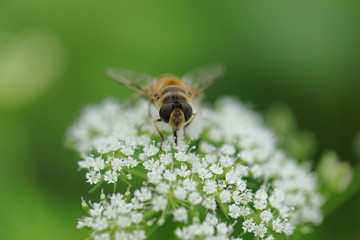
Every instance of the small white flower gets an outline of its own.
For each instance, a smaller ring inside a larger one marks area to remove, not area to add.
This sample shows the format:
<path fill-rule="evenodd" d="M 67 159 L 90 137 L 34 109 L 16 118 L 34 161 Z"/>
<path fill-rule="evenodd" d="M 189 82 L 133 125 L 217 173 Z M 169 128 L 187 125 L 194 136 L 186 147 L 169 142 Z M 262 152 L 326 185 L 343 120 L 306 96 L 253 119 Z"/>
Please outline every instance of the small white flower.
<path fill-rule="evenodd" d="M 246 206 L 241 206 L 238 208 L 240 208 L 239 212 L 241 216 L 247 216 L 251 214 L 252 212 L 250 208 Z"/>
<path fill-rule="evenodd" d="M 210 153 L 216 150 L 216 148 L 211 144 L 207 142 L 203 141 L 200 144 L 200 151 L 207 153 Z"/>
<path fill-rule="evenodd" d="M 160 195 L 160 196 L 155 197 L 152 201 L 152 209 L 155 211 L 162 211 L 166 209 L 167 203 L 167 199 Z"/>
<path fill-rule="evenodd" d="M 147 177 L 149 182 L 155 184 L 159 184 L 161 182 L 162 178 L 161 172 L 160 174 L 158 171 L 151 171 L 147 173 Z"/>
<path fill-rule="evenodd" d="M 114 158 L 111 163 L 111 165 L 113 169 L 113 170 L 117 171 L 121 171 L 122 169 L 123 164 L 121 160 L 117 158 Z"/>
<path fill-rule="evenodd" d="M 132 156 L 134 153 L 134 148 L 130 147 L 132 146 L 127 145 L 123 145 L 120 147 L 120 151 L 125 155 L 128 156 Z"/>
<path fill-rule="evenodd" d="M 161 182 L 156 186 L 156 191 L 157 189 L 158 193 L 162 194 L 166 194 L 169 190 L 170 188 L 170 184 L 164 183 L 165 182 Z"/>
<path fill-rule="evenodd" d="M 220 149 L 221 152 L 227 155 L 231 155 L 235 154 L 236 150 L 233 145 L 228 144 L 224 144 Z"/>
<path fill-rule="evenodd" d="M 116 224 L 122 228 L 126 228 L 130 226 L 131 226 L 131 221 L 130 217 L 126 216 L 118 216 L 116 220 Z"/>
<path fill-rule="evenodd" d="M 264 170 L 260 165 L 256 164 L 257 165 L 253 165 L 250 170 L 251 170 L 252 173 L 255 178 L 259 178 L 260 177 L 264 174 Z"/>
<path fill-rule="evenodd" d="M 243 192 L 241 191 L 245 191 L 247 186 L 246 185 L 246 180 L 240 179 L 239 178 L 236 182 L 236 188 L 237 190 Z"/>
<path fill-rule="evenodd" d="M 239 175 L 237 174 L 232 170 L 230 170 L 230 171 L 226 173 L 226 180 L 228 183 L 229 184 L 235 184 L 238 179 L 239 179 Z"/>
<path fill-rule="evenodd" d="M 212 172 L 204 168 L 198 170 L 198 174 L 201 179 L 207 179 L 212 177 L 213 175 L 210 173 Z"/>
<path fill-rule="evenodd" d="M 288 222 L 284 224 L 284 233 L 288 236 L 292 235 L 294 231 L 294 226 L 290 223 Z"/>
<path fill-rule="evenodd" d="M 189 202 L 193 203 L 195 205 L 200 204 L 202 201 L 202 196 L 197 192 L 194 192 L 190 193 L 188 198 Z"/>
<path fill-rule="evenodd" d="M 159 148 L 153 145 L 149 145 L 145 146 L 143 150 L 145 155 L 149 157 L 150 157 L 156 154 L 159 150 Z"/>
<path fill-rule="evenodd" d="M 173 163 L 172 154 L 168 153 L 164 154 L 160 154 L 159 159 L 161 163 L 165 165 L 165 166 L 171 164 L 169 163 Z"/>
<path fill-rule="evenodd" d="M 86 227 L 85 222 L 83 220 L 79 220 L 78 219 L 76 228 L 80 229 L 84 227 Z"/>
<path fill-rule="evenodd" d="M 183 164 L 182 165 L 180 168 L 181 169 L 175 169 L 175 173 L 181 177 L 186 177 L 190 175 L 191 173 L 191 171 L 187 169 L 187 166 Z"/>
<path fill-rule="evenodd" d="M 160 166 L 160 162 L 153 159 L 149 159 L 149 160 L 144 161 L 143 165 L 146 170 L 153 171 L 158 171 L 158 170 Z M 164 169 L 163 167 L 162 169 Z"/>
<path fill-rule="evenodd" d="M 216 216 L 216 215 L 209 213 L 206 215 L 206 219 L 205 220 L 208 224 L 213 225 L 217 225 L 219 221 Z"/>
<path fill-rule="evenodd" d="M 209 238 L 214 235 L 215 235 L 215 226 L 212 225 L 205 221 L 206 222 L 203 222 L 199 227 L 197 231 L 195 228 L 191 230 L 196 230 L 192 232 L 196 233 L 193 235 L 203 235 L 210 236 L 207 238 Z"/>
<path fill-rule="evenodd" d="M 274 231 L 279 233 L 283 232 L 285 227 L 283 222 L 280 222 L 282 221 L 279 218 L 275 219 L 272 223 L 272 227 Z"/>
<path fill-rule="evenodd" d="M 176 173 L 170 170 L 166 170 L 163 176 L 164 176 L 164 178 L 171 182 L 175 181 L 176 179 Z"/>
<path fill-rule="evenodd" d="M 214 164 L 218 162 L 218 156 L 214 154 L 207 154 L 204 159 L 207 164 Z"/>
<path fill-rule="evenodd" d="M 194 191 L 196 190 L 196 186 L 199 184 L 193 180 L 191 180 L 188 178 L 186 178 L 183 182 L 183 184 L 184 188 L 188 191 Z"/>
<path fill-rule="evenodd" d="M 219 223 L 216 227 L 218 233 L 222 235 L 224 235 L 228 233 L 229 229 L 225 223 Z"/>
<path fill-rule="evenodd" d="M 105 218 L 97 217 L 94 220 L 93 225 L 92 223 L 92 228 L 93 228 L 98 231 L 101 231 L 107 228 L 109 223 L 108 222 Z"/>
<path fill-rule="evenodd" d="M 187 222 L 188 214 L 187 216 L 187 211 L 184 207 L 180 207 L 182 208 L 179 208 L 173 211 L 174 220 L 176 221 L 183 222 Z"/>
<path fill-rule="evenodd" d="M 254 236 L 260 236 L 258 237 L 262 238 L 264 237 L 266 232 L 267 232 L 267 227 L 264 227 L 266 226 L 262 223 L 258 224 L 260 225 L 255 225 L 254 232 Z"/>
<path fill-rule="evenodd" d="M 227 167 L 231 167 L 233 164 L 235 160 L 236 159 L 231 158 L 233 157 L 228 156 L 224 155 L 226 156 L 221 156 L 219 160 L 222 167 L 227 168 Z"/>
<path fill-rule="evenodd" d="M 239 157 L 243 160 L 248 163 L 253 163 L 254 161 L 254 155 L 252 151 L 250 150 L 245 150 L 241 151 L 238 155 L 238 157 Z"/>
<path fill-rule="evenodd" d="M 144 202 L 148 200 L 152 197 L 152 194 L 150 190 L 144 187 L 143 186 L 140 190 L 136 190 L 134 194 L 140 201 Z"/>
<path fill-rule="evenodd" d="M 134 212 L 131 216 L 131 221 L 136 224 L 139 224 L 143 219 L 143 215 L 141 213 L 137 212 L 135 214 Z"/>
<path fill-rule="evenodd" d="M 103 234 L 95 235 L 93 236 L 94 240 L 110 240 L 110 234 L 108 233 L 101 233 Z"/>
<path fill-rule="evenodd" d="M 259 200 L 267 200 L 268 196 L 266 192 L 262 189 L 259 189 L 255 194 L 255 196 L 254 197 Z"/>
<path fill-rule="evenodd" d="M 246 219 L 242 224 L 244 232 L 253 232 L 255 229 L 255 224 L 252 218 L 248 219 Z"/>
<path fill-rule="evenodd" d="M 146 235 L 144 230 L 134 230 L 132 233 L 132 238 L 130 239 L 137 240 L 144 240 L 146 239 Z"/>
<path fill-rule="evenodd" d="M 103 169 L 104 169 L 105 165 L 104 159 L 100 158 L 102 157 L 99 157 L 95 158 L 93 163 L 93 167 L 95 171 L 99 171 Z"/>
<path fill-rule="evenodd" d="M 174 191 L 174 195 L 177 199 L 181 200 L 185 200 L 186 196 L 187 196 L 187 192 L 185 188 L 183 187 L 177 186 Z"/>
<path fill-rule="evenodd" d="M 108 183 L 115 183 L 117 181 L 119 174 L 114 171 L 109 170 L 105 173 L 104 178 L 104 180 Z"/>
<path fill-rule="evenodd" d="M 215 210 L 216 208 L 216 202 L 214 197 L 207 197 L 203 200 L 202 205 L 206 208 L 211 210 Z"/>
<path fill-rule="evenodd" d="M 267 206 L 267 202 L 266 200 L 262 200 L 256 199 L 252 202 L 254 202 L 254 207 L 257 209 L 262 210 L 266 208 Z"/>
<path fill-rule="evenodd" d="M 94 184 L 98 183 L 101 177 L 101 174 L 100 173 L 95 171 L 96 170 L 91 170 L 87 173 L 86 174 L 87 182 L 91 183 L 89 184 Z"/>
<path fill-rule="evenodd" d="M 123 158 L 124 166 L 129 167 L 127 168 L 132 168 L 137 166 L 138 165 L 138 161 L 133 158 L 134 157 L 125 157 L 127 158 Z"/>
<path fill-rule="evenodd" d="M 231 196 L 231 195 L 230 191 L 226 190 L 223 190 L 222 192 L 221 190 L 220 197 L 221 202 L 226 203 L 230 202 Z"/>
<path fill-rule="evenodd" d="M 181 162 L 185 162 L 188 161 L 189 157 L 188 156 L 185 152 L 181 151 L 178 152 L 174 154 L 174 155 L 176 159 L 177 160 Z"/>
<path fill-rule="evenodd" d="M 249 168 L 248 166 L 245 166 L 241 164 L 236 164 L 235 171 L 236 173 L 242 177 L 245 176 L 245 177 L 248 176 Z"/>
<path fill-rule="evenodd" d="M 264 211 L 260 214 L 260 218 L 263 219 L 261 220 L 267 223 L 271 220 L 273 216 L 270 210 L 266 210 Z"/>
<path fill-rule="evenodd" d="M 247 190 L 240 195 L 240 199 L 239 202 L 243 204 L 246 204 L 252 201 L 253 200 L 253 196 L 252 192 L 251 192 Z"/>
<path fill-rule="evenodd" d="M 92 209 L 90 209 L 90 215 L 95 216 L 100 216 L 104 209 L 104 207 L 100 204 L 102 203 L 94 203 Z"/>
<path fill-rule="evenodd" d="M 222 174 L 224 171 L 222 167 L 218 164 L 212 164 L 209 169 L 215 174 L 218 175 Z"/>
<path fill-rule="evenodd" d="M 283 202 L 285 199 L 285 195 L 284 191 L 283 191 L 280 189 L 276 188 L 271 195 L 269 199 L 269 200 L 271 204 L 272 205 L 276 208 L 280 208 L 281 207 Z"/>
<path fill-rule="evenodd" d="M 235 204 L 231 204 L 229 207 L 229 216 L 231 216 L 233 218 L 238 218 L 241 214 L 240 208 L 236 205 Z"/>
<path fill-rule="evenodd" d="M 86 168 L 88 169 L 94 166 L 94 158 L 91 156 L 89 156 L 84 159 L 86 160 L 79 161 L 78 164 L 80 168 Z"/>
<path fill-rule="evenodd" d="M 217 185 L 215 181 L 213 180 L 207 180 L 206 179 L 205 184 L 203 188 L 203 191 L 207 194 L 211 194 L 217 191 Z"/>
<path fill-rule="evenodd" d="M 248 190 L 241 193 L 241 192 L 237 190 L 232 193 L 232 197 L 235 203 L 238 204 L 246 204 L 252 201 L 253 199 L 253 194 L 249 191 Z"/>

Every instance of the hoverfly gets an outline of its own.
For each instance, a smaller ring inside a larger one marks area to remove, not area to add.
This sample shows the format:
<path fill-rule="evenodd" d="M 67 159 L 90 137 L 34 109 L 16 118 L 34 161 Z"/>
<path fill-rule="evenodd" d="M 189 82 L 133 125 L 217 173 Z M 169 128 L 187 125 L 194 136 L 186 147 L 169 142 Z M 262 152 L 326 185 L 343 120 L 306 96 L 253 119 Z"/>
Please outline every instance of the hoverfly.
<path fill-rule="evenodd" d="M 113 79 L 119 83 L 136 91 L 147 98 L 150 102 L 154 103 L 159 110 L 159 114 L 160 118 L 153 120 L 155 128 L 161 138 L 160 149 L 162 148 L 164 137 L 158 126 L 158 122 L 165 122 L 172 128 L 175 144 L 177 144 L 177 131 L 183 128 L 185 134 L 185 129 L 194 119 L 196 115 L 191 106 L 195 98 L 202 95 L 202 91 L 209 86 L 223 74 L 225 69 L 222 65 L 213 65 L 193 70 L 185 74 L 181 79 L 174 75 L 170 74 L 166 74 L 156 77 L 146 74 L 124 69 L 118 69 L 112 68 L 106 69 L 106 75 Z"/>

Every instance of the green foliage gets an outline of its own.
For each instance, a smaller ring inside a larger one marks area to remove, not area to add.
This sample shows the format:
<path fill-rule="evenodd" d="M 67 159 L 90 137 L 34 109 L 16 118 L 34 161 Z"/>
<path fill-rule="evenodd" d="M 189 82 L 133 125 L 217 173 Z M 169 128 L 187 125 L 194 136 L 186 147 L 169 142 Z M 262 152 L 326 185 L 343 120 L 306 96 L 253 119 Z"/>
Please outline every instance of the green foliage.
<path fill-rule="evenodd" d="M 297 126 L 295 118 L 292 112 L 288 106 L 284 104 L 278 104 L 272 106 L 269 110 L 266 115 L 266 119 L 269 126 L 279 135 L 280 139 L 280 144 L 281 148 L 285 150 L 290 156 L 302 162 L 312 159 L 316 146 L 316 141 L 314 136 L 311 132 L 304 130 L 299 130 Z"/>

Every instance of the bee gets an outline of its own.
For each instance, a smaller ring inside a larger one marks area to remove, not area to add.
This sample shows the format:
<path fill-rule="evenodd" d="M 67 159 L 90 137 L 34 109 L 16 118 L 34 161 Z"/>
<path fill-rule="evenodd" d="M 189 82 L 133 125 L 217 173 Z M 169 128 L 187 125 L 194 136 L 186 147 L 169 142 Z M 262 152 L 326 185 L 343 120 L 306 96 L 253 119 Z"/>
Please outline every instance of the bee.
<path fill-rule="evenodd" d="M 177 131 L 183 129 L 185 135 L 185 129 L 194 119 L 197 114 L 193 112 L 192 105 L 194 100 L 203 96 L 203 90 L 213 83 L 223 75 L 225 68 L 221 65 L 213 65 L 196 69 L 187 73 L 181 78 L 171 74 L 166 74 L 156 77 L 146 74 L 124 69 L 120 69 L 110 68 L 105 71 L 106 75 L 121 84 L 136 91 L 142 95 L 148 98 L 149 102 L 153 102 L 158 109 L 160 118 L 153 120 L 155 128 L 161 138 L 160 149 L 162 149 L 164 137 L 158 126 L 159 121 L 166 123 L 172 128 L 175 144 L 177 144 Z"/>

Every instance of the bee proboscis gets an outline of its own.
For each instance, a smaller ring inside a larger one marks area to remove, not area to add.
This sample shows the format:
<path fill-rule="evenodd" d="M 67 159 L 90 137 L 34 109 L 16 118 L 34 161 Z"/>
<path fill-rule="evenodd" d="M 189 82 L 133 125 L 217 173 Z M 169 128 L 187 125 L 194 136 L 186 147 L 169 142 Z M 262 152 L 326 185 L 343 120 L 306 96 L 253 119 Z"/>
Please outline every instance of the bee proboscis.
<path fill-rule="evenodd" d="M 166 122 L 172 129 L 175 143 L 177 144 L 177 131 L 184 129 L 193 121 L 196 115 L 193 111 L 191 104 L 192 105 L 195 98 L 202 95 L 203 90 L 209 86 L 224 73 L 224 67 L 221 65 L 213 65 L 196 69 L 187 73 L 181 78 L 171 74 L 166 74 L 156 77 L 146 74 L 124 69 L 109 68 L 105 71 L 107 75 L 119 83 L 136 91 L 144 96 L 158 108 L 160 118 L 153 120 L 154 126 L 161 138 L 160 149 L 162 149 L 164 138 L 157 124 L 160 122 Z"/>

